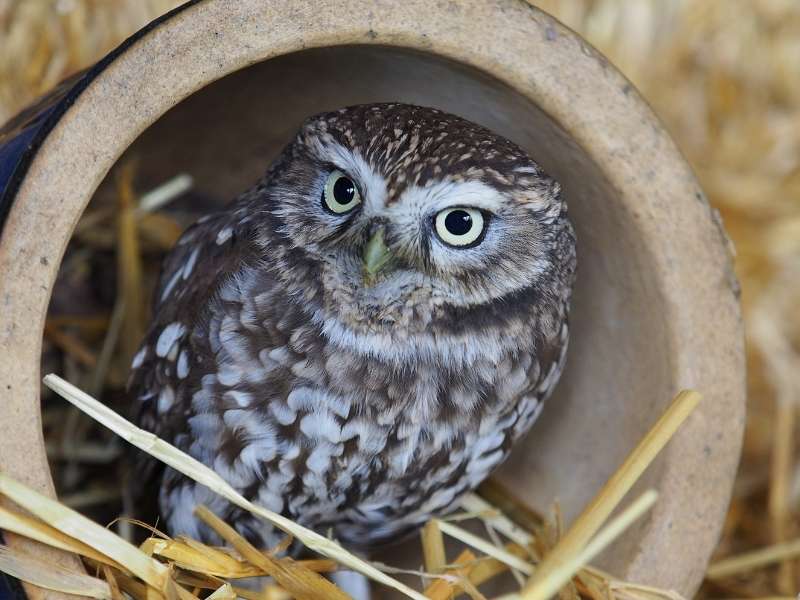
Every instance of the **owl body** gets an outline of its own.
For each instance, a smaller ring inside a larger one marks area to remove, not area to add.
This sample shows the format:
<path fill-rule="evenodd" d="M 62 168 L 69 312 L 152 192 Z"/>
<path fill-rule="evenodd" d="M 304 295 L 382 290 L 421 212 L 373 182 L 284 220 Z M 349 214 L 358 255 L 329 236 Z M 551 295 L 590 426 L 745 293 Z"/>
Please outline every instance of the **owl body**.
<path fill-rule="evenodd" d="M 138 422 L 214 469 L 246 497 L 274 511 L 354 545 L 371 546 L 395 539 L 454 506 L 460 496 L 479 484 L 509 453 L 515 441 L 529 428 L 557 380 L 564 363 L 568 337 L 567 314 L 575 264 L 574 236 L 557 186 L 520 148 L 474 124 L 432 109 L 396 104 L 353 107 L 311 118 L 258 185 L 221 212 L 200 220 L 184 234 L 166 261 L 157 293 L 154 322 L 133 364 L 131 383 Z M 161 477 L 160 507 L 170 530 L 213 542 L 215 538 L 192 517 L 195 504 L 205 503 L 260 547 L 272 546 L 278 539 L 273 529 L 168 468 Z"/>

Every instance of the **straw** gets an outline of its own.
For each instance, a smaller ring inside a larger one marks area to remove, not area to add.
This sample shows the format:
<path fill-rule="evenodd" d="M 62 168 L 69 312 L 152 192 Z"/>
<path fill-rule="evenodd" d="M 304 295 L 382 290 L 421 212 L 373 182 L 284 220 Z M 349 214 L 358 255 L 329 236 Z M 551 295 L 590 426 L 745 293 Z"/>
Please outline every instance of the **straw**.
<path fill-rule="evenodd" d="M 138 548 L 122 540 L 112 532 L 52 499 L 45 496 L 0 472 L 0 494 L 22 506 L 49 525 L 67 535 L 80 540 L 87 545 L 118 563 L 123 564 L 132 572 L 157 590 L 166 590 L 168 583 L 168 570 L 165 566 L 142 553 Z"/>
<path fill-rule="evenodd" d="M 707 569 L 707 578 L 716 579 L 741 574 L 774 563 L 800 557 L 800 539 L 774 545 L 736 556 L 727 558 L 714 563 Z"/>
<path fill-rule="evenodd" d="M 0 545 L 0 570 L 16 578 L 43 588 L 64 593 L 95 598 L 102 600 L 112 600 L 111 590 L 106 582 L 91 576 L 75 573 L 52 563 L 43 561 L 33 556 L 12 551 L 5 546 Z"/>
<path fill-rule="evenodd" d="M 639 518 L 655 504 L 658 494 L 653 490 L 649 490 L 643 494 L 605 527 L 578 553 L 569 557 L 543 576 L 539 576 L 534 584 L 526 586 L 520 597 L 524 600 L 545 600 L 554 594 L 564 585 L 584 566 L 597 556 L 628 528 L 633 522 Z M 553 552 L 558 550 L 557 545 Z"/>
<path fill-rule="evenodd" d="M 577 555 L 596 532 L 664 446 L 698 404 L 700 396 L 697 392 L 686 390 L 679 393 L 668 409 L 607 482 L 593 500 L 577 518 L 570 529 L 553 550 L 538 566 L 535 572 L 526 585 L 523 591 L 528 592 L 548 578 L 553 571 L 560 570 L 570 557 Z"/>
<path fill-rule="evenodd" d="M 425 569 L 430 573 L 437 573 L 442 571 L 447 561 L 443 537 L 440 529 L 436 520 L 429 520 L 421 530 L 421 538 Z"/>

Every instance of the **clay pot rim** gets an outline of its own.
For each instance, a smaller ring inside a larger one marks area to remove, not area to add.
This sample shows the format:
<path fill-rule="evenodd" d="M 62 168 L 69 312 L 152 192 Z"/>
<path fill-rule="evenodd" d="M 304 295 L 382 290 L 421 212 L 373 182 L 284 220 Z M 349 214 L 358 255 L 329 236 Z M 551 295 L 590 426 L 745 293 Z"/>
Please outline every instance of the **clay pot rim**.
<path fill-rule="evenodd" d="M 702 406 L 665 451 L 664 494 L 623 577 L 644 580 L 655 553 L 665 557 L 680 551 L 683 563 L 696 562 L 698 572 L 687 576 L 688 584 L 674 578 L 674 585 L 690 589 L 697 583 L 717 538 L 724 514 L 710 514 L 708 526 L 695 535 L 689 548 L 664 535 L 672 518 L 696 498 L 668 484 L 685 476 L 680 459 L 702 452 L 707 431 L 728 427 L 721 449 L 699 466 L 698 476 L 717 474 L 723 482 L 733 482 L 744 423 L 744 369 L 741 323 L 735 300 L 736 290 L 726 238 L 690 170 L 648 106 L 625 79 L 582 39 L 541 11 L 522 2 L 503 0 L 502 8 L 529 20 L 529 45 L 517 49 L 481 47 L 480 29 L 472 24 L 474 47 L 464 48 L 461 33 L 430 25 L 437 20 L 470 28 L 469 20 L 449 13 L 442 5 L 425 5 L 425 24 L 411 17 L 424 3 L 418 0 L 407 2 L 407 12 L 391 7 L 375 23 L 357 11 L 373 5 L 367 0 L 346 0 L 335 5 L 354 17 L 345 26 L 327 11 L 332 7 L 305 0 L 292 6 L 301 16 L 294 22 L 275 7 L 257 6 L 256 0 L 244 0 L 223 16 L 230 19 L 219 43 L 230 43 L 234 19 L 262 17 L 275 37 L 266 36 L 259 47 L 239 47 L 237 54 L 214 54 L 214 47 L 206 43 L 205 73 L 184 73 L 179 86 L 150 89 L 155 104 L 132 114 L 130 122 L 113 140 L 80 139 L 119 118 L 110 105 L 123 106 L 125 93 L 135 100 L 136 94 L 123 86 L 135 83 L 136 69 L 148 69 L 147 58 L 155 52 L 192 53 L 189 31 L 206 32 L 224 3 L 217 0 L 191 0 L 147 26 L 92 68 L 60 102 L 36 136 L 0 199 L 8 214 L 0 214 L 5 233 L 44 230 L 49 222 L 55 235 L 40 242 L 42 256 L 59 257 L 36 269 L 20 266 L 20 257 L 34 258 L 31 234 L 0 237 L 0 271 L 8 274 L 0 284 L 0 296 L 9 299 L 13 324 L 23 324 L 37 336 L 26 336 L 12 327 L 0 334 L 0 345 L 19 348 L 18 356 L 0 369 L 0 374 L 19 398 L 8 403 L 21 431 L 37 427 L 41 443 L 40 415 L 20 417 L 18 411 L 38 405 L 38 359 L 47 301 L 69 234 L 93 191 L 124 149 L 164 112 L 195 91 L 233 71 L 283 54 L 319 46 L 370 44 L 394 46 L 436 54 L 490 74 L 536 103 L 594 160 L 615 190 L 631 204 L 633 195 L 648 193 L 641 181 L 626 181 L 627 172 L 649 168 L 655 155 L 663 164 L 650 183 L 678 185 L 688 200 L 679 206 L 661 208 L 679 224 L 669 241 L 659 237 L 657 216 L 638 223 L 652 244 L 653 260 L 663 272 L 661 283 L 671 322 L 669 345 L 675 357 L 675 381 L 693 382 L 697 371 L 727 373 L 714 397 L 725 404 L 728 423 L 709 425 L 707 408 Z M 25 471 L 25 480 L 52 495 L 53 489 L 42 447 L 0 461 L 0 468 L 9 472 Z M 58 222 L 52 208 L 39 203 L 57 196 L 64 176 L 54 165 L 65 171 L 73 169 L 86 175 L 84 189 L 66 194 L 60 201 L 70 209 L 68 228 Z M 720 295 L 726 302 L 713 318 L 717 343 L 726 348 L 726 362 L 718 355 L 708 355 L 700 367 L 683 359 L 680 349 L 692 345 L 694 357 L 712 343 L 700 337 L 711 333 L 705 315 Z M 696 268 L 703 269 L 720 289 L 681 289 L 690 265 L 671 265 L 675 248 L 690 247 Z M 593 98 L 600 96 L 620 106 L 614 114 L 592 115 Z M 713 507 L 728 504 L 729 485 L 712 490 L 706 502 Z M 89 161 L 63 153 L 82 146 L 95 152 Z M 299 27 L 313 9 L 323 25 Z M 562 67 L 564 77 L 559 81 L 543 72 L 550 67 Z M 120 94 L 110 102 L 100 102 L 111 87 Z M 524 62 L 523 53 L 541 60 L 534 68 Z M 470 5 L 458 10 L 479 12 L 484 8 Z M 644 138 L 652 147 L 638 152 Z M 714 243 L 695 243 L 712 237 Z"/>
<path fill-rule="evenodd" d="M 80 96 L 108 66 L 127 51 L 131 46 L 144 37 L 154 29 L 181 12 L 205 0 L 188 0 L 187 2 L 161 15 L 137 31 L 92 66 L 69 77 L 63 81 L 53 90 L 34 102 L 34 107 L 38 102 L 51 103 L 55 101 L 52 111 L 47 114 L 45 123 L 38 129 L 14 168 L 4 187 L 0 192 L 0 236 L 2 234 L 15 197 L 37 153 L 66 112 L 77 102 Z M 7 123 L 0 123 L 0 142 L 8 131 L 14 128 L 18 121 L 21 128 L 26 127 L 25 117 L 30 108 L 12 117 Z"/>

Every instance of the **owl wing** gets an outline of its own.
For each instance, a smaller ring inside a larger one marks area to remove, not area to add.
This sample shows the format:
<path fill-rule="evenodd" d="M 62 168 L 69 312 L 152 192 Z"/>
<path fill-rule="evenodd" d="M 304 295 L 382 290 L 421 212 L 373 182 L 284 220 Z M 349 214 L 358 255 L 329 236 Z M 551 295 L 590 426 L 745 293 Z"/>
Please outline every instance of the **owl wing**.
<path fill-rule="evenodd" d="M 204 217 L 185 231 L 163 263 L 154 299 L 153 321 L 133 361 L 127 388 L 133 401 L 132 418 L 141 427 L 174 444 L 180 441 L 180 434 L 186 424 L 180 419 L 182 404 L 189 401 L 179 388 L 186 388 L 188 372 L 201 353 L 207 351 L 205 343 L 198 345 L 195 332 L 202 323 L 206 309 L 223 283 L 233 277 L 252 251 L 246 225 L 242 225 L 244 209 L 232 209 Z M 152 483 L 162 470 L 160 464 L 139 454 L 133 459 L 133 477 L 137 487 Z"/>

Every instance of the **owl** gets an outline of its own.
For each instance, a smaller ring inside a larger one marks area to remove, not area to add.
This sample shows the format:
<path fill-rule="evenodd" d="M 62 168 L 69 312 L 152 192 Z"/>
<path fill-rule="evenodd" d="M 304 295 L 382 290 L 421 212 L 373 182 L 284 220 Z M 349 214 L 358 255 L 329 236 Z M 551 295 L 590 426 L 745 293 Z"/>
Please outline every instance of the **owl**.
<path fill-rule="evenodd" d="M 212 468 L 249 500 L 358 548 L 370 548 L 412 532 L 433 515 L 445 513 L 501 463 L 535 420 L 564 367 L 568 336 L 568 313 L 576 263 L 575 236 L 558 185 L 519 146 L 467 120 L 429 108 L 396 103 L 353 106 L 309 118 L 258 183 L 219 212 L 202 218 L 185 232 L 164 262 L 150 329 L 133 361 L 130 385 L 137 422 Z M 280 538 L 275 530 L 171 469 L 156 473 L 152 464 L 141 464 L 137 481 L 160 477 L 159 509 L 170 531 L 212 543 L 218 540 L 192 516 L 195 505 L 204 503 L 259 547 L 271 547 Z"/>

